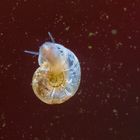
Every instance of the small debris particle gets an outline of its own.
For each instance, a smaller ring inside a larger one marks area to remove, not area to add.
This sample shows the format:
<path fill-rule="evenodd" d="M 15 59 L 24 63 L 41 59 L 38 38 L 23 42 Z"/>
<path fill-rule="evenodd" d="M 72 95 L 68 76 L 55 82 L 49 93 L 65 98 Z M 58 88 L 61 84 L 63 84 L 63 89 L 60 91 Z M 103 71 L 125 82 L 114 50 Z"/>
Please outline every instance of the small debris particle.
<path fill-rule="evenodd" d="M 118 31 L 116 29 L 112 29 L 111 32 L 113 35 L 116 35 Z"/>
<path fill-rule="evenodd" d="M 136 96 L 136 103 L 139 103 L 139 98 L 140 97 Z"/>
<path fill-rule="evenodd" d="M 88 49 L 92 49 L 94 47 L 90 45 L 89 44 Z"/>
<path fill-rule="evenodd" d="M 92 32 L 91 32 L 87 35 L 90 37 L 96 35 Z"/>
<path fill-rule="evenodd" d="M 64 29 L 67 31 L 70 29 L 70 26 L 69 26 Z"/>

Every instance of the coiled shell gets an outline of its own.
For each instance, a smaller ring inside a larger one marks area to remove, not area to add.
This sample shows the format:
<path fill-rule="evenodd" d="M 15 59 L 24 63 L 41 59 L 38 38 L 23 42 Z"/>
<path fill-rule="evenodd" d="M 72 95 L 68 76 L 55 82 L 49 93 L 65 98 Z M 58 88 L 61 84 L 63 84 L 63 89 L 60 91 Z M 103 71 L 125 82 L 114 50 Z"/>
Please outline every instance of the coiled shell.
<path fill-rule="evenodd" d="M 45 42 L 40 48 L 39 53 L 38 62 L 40 66 L 35 72 L 33 76 L 32 83 L 32 87 L 35 94 L 40 100 L 48 104 L 59 104 L 64 102 L 73 96 L 76 92 L 78 90 L 81 78 L 81 71 L 79 62 L 77 58 L 73 52 L 66 48 L 62 45 L 55 43 L 49 42 Z"/>

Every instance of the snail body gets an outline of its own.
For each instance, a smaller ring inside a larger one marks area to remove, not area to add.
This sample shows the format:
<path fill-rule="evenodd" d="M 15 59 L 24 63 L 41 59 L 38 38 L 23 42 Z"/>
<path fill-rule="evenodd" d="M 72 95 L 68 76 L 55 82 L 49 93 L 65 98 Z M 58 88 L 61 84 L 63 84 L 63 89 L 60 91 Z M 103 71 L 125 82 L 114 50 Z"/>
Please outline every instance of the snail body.
<path fill-rule="evenodd" d="M 33 75 L 32 82 L 32 87 L 35 94 L 39 99 L 45 103 L 50 104 L 59 104 L 65 102 L 75 94 L 79 87 L 81 78 L 81 73 L 80 64 L 77 57 L 75 55 L 72 51 L 64 47 L 63 45 L 52 42 L 45 42 L 39 49 L 38 58 L 39 68 L 37 68 Z"/>

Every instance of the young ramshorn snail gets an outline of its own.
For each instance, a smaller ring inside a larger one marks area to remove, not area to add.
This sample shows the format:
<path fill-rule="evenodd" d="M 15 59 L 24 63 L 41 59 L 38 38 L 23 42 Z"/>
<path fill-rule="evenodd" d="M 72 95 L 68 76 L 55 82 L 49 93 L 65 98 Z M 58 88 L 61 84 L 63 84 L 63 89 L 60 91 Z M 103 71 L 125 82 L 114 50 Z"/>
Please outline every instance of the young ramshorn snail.
<path fill-rule="evenodd" d="M 54 40 L 49 31 L 49 33 L 48 33 L 52 41 L 53 42 L 46 42 L 39 48 L 39 52 L 25 51 L 24 52 L 29 54 L 38 55 L 38 62 L 40 67 L 35 71 L 32 80 L 32 87 L 35 94 L 40 100 L 48 104 L 59 104 L 65 102 L 75 94 L 79 87 L 81 78 L 81 71 L 79 62 L 77 58 L 73 52 L 66 48 L 62 45 L 55 43 L 55 41 Z"/>

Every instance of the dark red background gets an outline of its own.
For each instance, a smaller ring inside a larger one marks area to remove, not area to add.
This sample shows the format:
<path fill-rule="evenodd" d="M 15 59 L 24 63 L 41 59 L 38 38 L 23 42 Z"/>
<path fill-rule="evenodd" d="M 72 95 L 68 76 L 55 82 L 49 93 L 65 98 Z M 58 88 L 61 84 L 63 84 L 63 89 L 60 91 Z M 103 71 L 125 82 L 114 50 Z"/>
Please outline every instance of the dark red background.
<path fill-rule="evenodd" d="M 0 3 L 0 140 L 140 140 L 140 52 L 140 0 L 1 0 Z M 68 101 L 60 105 L 47 105 L 37 99 L 32 90 L 31 84 L 33 72 L 38 68 L 37 57 L 33 57 L 26 54 L 22 51 L 29 50 L 38 51 L 40 45 L 49 40 L 48 31 L 52 33 L 56 41 L 75 52 L 81 64 L 82 74 L 81 85 L 76 95 Z"/>

